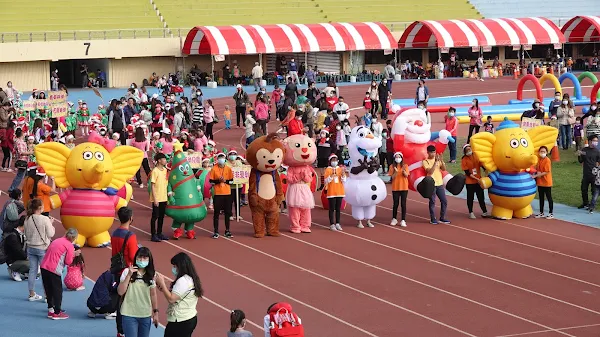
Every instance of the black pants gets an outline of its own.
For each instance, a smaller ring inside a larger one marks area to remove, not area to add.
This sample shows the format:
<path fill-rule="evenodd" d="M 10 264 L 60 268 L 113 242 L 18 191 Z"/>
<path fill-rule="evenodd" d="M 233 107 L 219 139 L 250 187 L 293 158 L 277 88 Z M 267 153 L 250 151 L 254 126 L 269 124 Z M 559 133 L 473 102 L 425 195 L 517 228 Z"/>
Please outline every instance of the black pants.
<path fill-rule="evenodd" d="M 11 155 L 9 147 L 2 147 L 3 155 L 2 168 L 10 168 L 11 160 Z"/>
<path fill-rule="evenodd" d="M 240 208 L 241 206 L 243 188 L 241 187 L 237 188 L 237 193 L 235 188 L 232 185 L 231 192 L 231 201 L 232 207 L 231 214 L 235 214 L 236 217 L 239 216 L 237 209 L 238 205 L 238 201 L 240 201 Z"/>
<path fill-rule="evenodd" d="M 372 115 L 372 117 L 376 117 L 379 109 L 379 101 L 375 100 L 372 100 L 371 103 L 371 107 L 370 112 Z"/>
<path fill-rule="evenodd" d="M 117 311 L 118 303 L 118 302 L 114 304 L 112 303 L 99 308 L 93 307 L 88 300 L 87 305 L 87 306 L 90 311 L 91 312 L 95 314 L 109 314 L 113 313 Z"/>
<path fill-rule="evenodd" d="M 194 330 L 195 330 L 197 323 L 197 317 L 194 317 L 188 320 L 177 322 L 168 322 L 165 330 L 164 337 L 191 337 Z"/>
<path fill-rule="evenodd" d="M 386 173 L 386 161 L 388 166 L 389 167 L 392 163 L 388 161 L 387 152 L 380 152 L 379 155 L 379 164 L 383 171 L 383 173 Z"/>
<path fill-rule="evenodd" d="M 339 224 L 340 222 L 341 213 L 342 197 L 331 197 L 333 198 L 328 198 L 329 210 L 328 208 L 329 216 L 329 220 L 331 225 L 335 224 Z M 334 211 L 335 213 L 335 223 L 334 220 Z"/>
<path fill-rule="evenodd" d="M 240 126 L 244 126 L 245 121 L 246 107 L 244 106 L 236 106 L 236 124 L 239 128 Z"/>
<path fill-rule="evenodd" d="M 230 231 L 230 218 L 232 215 L 232 204 L 231 195 L 214 195 L 213 198 L 213 204 L 214 208 L 213 213 L 213 217 L 214 233 L 219 233 L 219 215 L 222 210 L 225 215 L 225 225 L 226 231 Z"/>
<path fill-rule="evenodd" d="M 401 220 L 406 220 L 406 207 L 408 191 L 407 190 L 405 191 L 392 191 L 393 200 L 393 204 L 392 215 L 393 219 L 397 219 L 398 207 L 400 203 L 401 209 Z"/>
<path fill-rule="evenodd" d="M 581 194 L 584 207 L 585 206 L 589 205 L 589 200 L 588 187 L 591 186 L 591 192 L 593 196 L 593 194 L 595 190 L 595 183 L 594 185 L 595 176 L 588 176 L 584 174 L 582 178 L 581 185 Z"/>
<path fill-rule="evenodd" d="M 159 202 L 156 207 L 153 202 L 152 206 L 151 227 L 151 235 L 158 235 L 162 234 L 163 223 L 164 221 L 165 213 L 167 202 Z M 158 221 L 158 227 L 155 226 Z"/>
<path fill-rule="evenodd" d="M 205 134 L 208 140 L 209 139 L 214 140 L 213 132 L 213 128 L 214 122 L 209 122 L 211 123 L 206 123 L 206 129 Z"/>
<path fill-rule="evenodd" d="M 136 174 L 136 177 L 137 183 L 141 185 L 142 184 L 141 175 L 141 169 L 143 168 L 146 174 L 146 176 L 148 179 L 151 171 L 148 158 L 144 158 L 141 166 L 138 170 Z"/>
<path fill-rule="evenodd" d="M 478 133 L 480 129 L 480 126 L 478 125 L 469 125 L 469 131 L 467 141 L 468 144 L 469 142 L 469 141 L 473 133 Z"/>
<path fill-rule="evenodd" d="M 551 191 L 551 187 L 538 186 L 538 193 L 539 201 L 540 213 L 544 213 L 544 209 L 545 199 L 547 198 L 549 206 L 549 213 L 552 214 L 553 212 L 553 200 Z"/>
<path fill-rule="evenodd" d="M 45 293 L 46 293 L 48 309 L 53 308 L 55 313 L 57 314 L 61 312 L 62 296 L 63 295 L 62 280 L 61 276 L 44 269 L 41 270 L 42 281 Z"/>
<path fill-rule="evenodd" d="M 262 131 L 263 135 L 267 135 L 267 126 L 268 120 L 264 119 L 259 119 L 258 118 L 257 123 L 260 127 L 261 131 Z"/>
<path fill-rule="evenodd" d="M 477 184 L 466 184 L 467 194 L 467 205 L 469 213 L 473 212 L 474 198 L 476 194 L 482 212 L 487 213 L 487 209 L 485 203 L 484 192 L 480 185 L 476 183 Z"/>

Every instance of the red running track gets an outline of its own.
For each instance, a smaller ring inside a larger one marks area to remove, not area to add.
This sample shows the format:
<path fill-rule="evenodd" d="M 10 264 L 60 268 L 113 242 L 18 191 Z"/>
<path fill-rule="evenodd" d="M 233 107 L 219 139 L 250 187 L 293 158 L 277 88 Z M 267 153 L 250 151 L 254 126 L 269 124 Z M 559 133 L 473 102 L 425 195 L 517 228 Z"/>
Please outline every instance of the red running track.
<path fill-rule="evenodd" d="M 474 336 L 598 336 L 600 329 L 600 230 L 556 220 L 535 219 L 502 221 L 488 219 L 468 220 L 465 200 L 449 197 L 449 215 L 452 225 L 428 225 L 427 201 L 415 193 L 409 194 L 408 228 L 404 229 L 387 225 L 391 217 L 391 196 L 379 205 L 374 228 L 357 229 L 348 208 L 342 214 L 343 232 L 329 232 L 326 211 L 318 207 L 313 210 L 313 233 L 298 235 L 286 232 L 290 224 L 286 216 L 281 217 L 282 238 L 252 238 L 251 214 L 247 207 L 242 208 L 243 221 L 231 224 L 235 239 L 212 240 L 212 215 L 197 225 L 198 239 L 153 243 L 149 241 L 150 208 L 145 189 L 135 188 L 133 229 L 141 243 L 153 251 L 158 272 L 170 275 L 170 257 L 181 251 L 190 254 L 200 274 L 207 298 L 198 304 L 199 324 L 194 336 L 223 336 L 228 327 L 228 311 L 235 308 L 244 309 L 249 320 L 248 328 L 256 336 L 262 336 L 262 318 L 271 303 L 284 300 L 290 302 L 302 318 L 309 337 L 351 336 L 422 336 L 429 337 Z M 440 96 L 514 90 L 515 81 L 503 80 L 482 82 L 459 80 L 429 82 L 431 95 Z M 84 252 L 88 265 L 88 276 L 94 280 L 109 264 L 110 250 L 86 248 Z M 218 146 L 241 148 L 243 130 L 235 129 L 216 132 Z M 357 86 L 340 89 L 351 107 L 359 107 L 364 87 Z M 393 83 L 396 96 L 411 97 L 415 83 Z M 492 96 L 497 104 L 514 97 L 514 93 Z M 0 179 L 5 187 L 9 185 L 11 175 L 3 173 Z M 217 99 L 217 111 L 230 99 Z M 167 303 L 161 298 L 160 305 L 164 309 Z M 276 122 L 271 122 L 270 129 L 276 128 Z M 53 211 L 51 216 L 58 217 L 58 211 Z"/>

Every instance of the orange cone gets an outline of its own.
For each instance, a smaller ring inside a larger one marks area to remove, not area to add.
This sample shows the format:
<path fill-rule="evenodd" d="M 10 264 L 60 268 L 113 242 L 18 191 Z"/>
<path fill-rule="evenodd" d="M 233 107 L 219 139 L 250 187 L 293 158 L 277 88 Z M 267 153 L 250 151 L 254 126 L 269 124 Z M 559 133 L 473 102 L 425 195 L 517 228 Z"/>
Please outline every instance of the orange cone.
<path fill-rule="evenodd" d="M 554 162 L 560 162 L 559 147 L 555 145 L 551 152 L 551 160 Z"/>
<path fill-rule="evenodd" d="M 519 76 L 519 71 L 518 67 L 514 69 L 513 78 L 515 80 L 517 80 Z"/>

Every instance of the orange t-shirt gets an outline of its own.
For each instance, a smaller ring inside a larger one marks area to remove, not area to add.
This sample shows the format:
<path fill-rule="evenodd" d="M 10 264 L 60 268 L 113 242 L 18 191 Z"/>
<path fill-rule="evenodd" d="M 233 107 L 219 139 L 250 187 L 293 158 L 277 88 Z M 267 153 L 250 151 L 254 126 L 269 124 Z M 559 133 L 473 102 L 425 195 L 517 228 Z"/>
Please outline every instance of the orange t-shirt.
<path fill-rule="evenodd" d="M 224 113 L 225 120 L 230 120 L 231 118 L 231 111 L 229 110 L 225 110 Z"/>
<path fill-rule="evenodd" d="M 345 192 L 344 187 L 341 178 L 345 173 L 343 168 L 338 166 L 334 168 L 330 166 L 325 171 L 324 176 L 326 180 L 329 176 L 334 179 L 326 185 L 327 194 L 327 198 L 340 197 L 345 197 Z M 333 176 L 336 175 L 337 179 Z"/>
<path fill-rule="evenodd" d="M 470 171 L 470 174 L 474 174 L 477 178 L 481 178 L 480 170 L 481 166 L 480 162 L 474 154 L 470 156 L 463 156 L 461 163 L 461 169 L 464 171 Z M 467 174 L 465 184 L 476 184 L 479 182 Z"/>
<path fill-rule="evenodd" d="M 403 171 L 409 172 L 408 165 L 403 163 L 399 171 L 396 175 L 392 180 L 392 191 L 407 191 L 409 188 L 408 181 L 408 177 L 403 175 L 402 172 Z M 391 177 L 395 171 L 397 164 L 392 164 L 394 165 L 390 165 L 388 175 Z"/>
<path fill-rule="evenodd" d="M 233 179 L 233 173 L 231 168 L 227 165 L 220 167 L 216 164 L 211 170 L 209 174 L 209 180 L 218 180 L 222 177 L 225 181 Z M 223 182 L 224 183 L 214 184 L 214 195 L 231 195 L 231 187 L 229 183 Z"/>
<path fill-rule="evenodd" d="M 547 158 L 540 158 L 536 168 L 537 172 L 547 172 L 549 173 L 541 177 L 537 177 L 536 180 L 537 186 L 548 187 L 552 187 L 552 175 L 551 162 L 550 158 L 546 157 Z"/>
<path fill-rule="evenodd" d="M 43 212 L 51 212 L 51 207 L 50 194 L 52 190 L 51 187 L 41 181 L 38 181 L 37 191 L 37 195 L 34 197 L 42 200 L 44 207 Z M 25 182 L 22 190 L 27 192 L 27 198 L 23 198 L 25 202 L 29 202 L 30 199 L 29 194 L 31 194 L 33 190 L 33 184 L 35 179 L 28 177 Z"/>

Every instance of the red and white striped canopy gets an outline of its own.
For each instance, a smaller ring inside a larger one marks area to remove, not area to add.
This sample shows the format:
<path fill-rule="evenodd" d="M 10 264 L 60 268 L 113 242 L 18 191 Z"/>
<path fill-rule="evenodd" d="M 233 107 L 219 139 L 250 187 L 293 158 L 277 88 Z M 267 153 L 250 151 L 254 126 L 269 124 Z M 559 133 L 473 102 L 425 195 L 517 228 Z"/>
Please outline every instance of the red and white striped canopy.
<path fill-rule="evenodd" d="M 361 23 L 338 23 L 304 24 L 252 25 L 212 26 L 198 26 L 192 29 L 187 35 L 182 52 L 188 55 L 206 54 L 215 55 L 288 53 L 293 52 L 320 52 L 366 50 L 397 49 L 397 43 L 388 28 L 380 23 L 365 22 Z"/>
<path fill-rule="evenodd" d="M 462 47 L 526 45 L 565 43 L 565 37 L 557 26 L 551 21 L 545 18 L 532 17 L 518 19 L 510 18 L 506 19 L 456 20 L 433 21 L 427 20 L 414 22 L 405 30 L 399 42 L 399 48 L 449 48 Z"/>
<path fill-rule="evenodd" d="M 576 16 L 570 20 L 561 28 L 567 42 L 579 43 L 586 42 L 596 42 L 600 41 L 600 16 Z"/>

